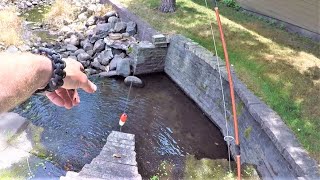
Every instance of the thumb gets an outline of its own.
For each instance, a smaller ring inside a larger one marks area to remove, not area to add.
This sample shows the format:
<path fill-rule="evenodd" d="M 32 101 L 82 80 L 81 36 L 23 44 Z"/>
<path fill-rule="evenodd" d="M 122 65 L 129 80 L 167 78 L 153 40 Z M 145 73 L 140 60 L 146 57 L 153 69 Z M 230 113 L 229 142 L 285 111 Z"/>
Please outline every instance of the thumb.
<path fill-rule="evenodd" d="M 97 86 L 89 80 L 85 81 L 87 82 L 81 84 L 80 88 L 82 88 L 85 92 L 89 93 L 93 93 L 97 90 Z"/>

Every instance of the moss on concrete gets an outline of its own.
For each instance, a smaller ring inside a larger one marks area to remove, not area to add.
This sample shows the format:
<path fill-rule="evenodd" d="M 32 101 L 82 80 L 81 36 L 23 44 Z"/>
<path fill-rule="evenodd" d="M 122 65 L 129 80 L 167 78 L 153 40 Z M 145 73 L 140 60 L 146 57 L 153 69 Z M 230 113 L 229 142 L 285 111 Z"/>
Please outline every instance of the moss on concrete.
<path fill-rule="evenodd" d="M 199 160 L 197 159 L 192 155 L 187 155 L 186 157 L 185 170 L 185 179 L 196 180 L 211 179 L 215 179 L 219 180 L 224 179 L 226 180 L 231 179 L 236 179 L 235 169 L 235 162 L 231 162 L 231 171 L 230 173 L 229 168 L 228 161 L 225 159 L 216 159 L 216 160 L 204 158 Z M 250 165 L 243 165 L 242 168 L 242 178 L 245 179 L 260 179 L 254 167 Z"/>

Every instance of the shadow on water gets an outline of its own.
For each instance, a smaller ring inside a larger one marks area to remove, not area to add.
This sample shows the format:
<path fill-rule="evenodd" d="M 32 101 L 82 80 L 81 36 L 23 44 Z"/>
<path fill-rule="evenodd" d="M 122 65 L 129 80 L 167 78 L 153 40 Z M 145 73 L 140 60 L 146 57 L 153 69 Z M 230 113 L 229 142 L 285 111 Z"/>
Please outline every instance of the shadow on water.
<path fill-rule="evenodd" d="M 132 133 L 136 135 L 136 147 L 139 170 L 143 177 L 149 178 L 155 174 L 162 163 L 167 162 L 174 165 L 173 171 L 174 177 L 183 177 L 186 155 L 193 155 L 198 159 L 202 158 L 217 159 L 227 159 L 227 147 L 219 130 L 185 94 L 166 76 L 161 74 L 141 78 L 146 82 L 146 86 L 141 89 L 133 88 L 127 113 L 129 117 L 127 122 L 122 129 L 123 132 Z M 35 125 L 44 129 L 41 135 L 41 143 L 45 149 L 47 155 L 52 154 L 52 162 L 64 170 L 68 170 L 79 171 L 85 164 L 90 163 L 93 158 L 97 156 L 106 142 L 108 134 L 113 130 L 119 130 L 118 121 L 120 115 L 125 107 L 125 102 L 128 89 L 121 80 L 107 79 L 93 79 L 98 86 L 98 91 L 94 94 L 87 94 L 80 92 L 81 98 L 81 102 L 79 106 L 71 110 L 67 110 L 54 106 L 44 97 L 38 96 L 34 96 L 27 102 L 19 107 L 15 111 L 27 118 Z M 26 104 L 29 104 L 29 109 L 24 111 Z"/>

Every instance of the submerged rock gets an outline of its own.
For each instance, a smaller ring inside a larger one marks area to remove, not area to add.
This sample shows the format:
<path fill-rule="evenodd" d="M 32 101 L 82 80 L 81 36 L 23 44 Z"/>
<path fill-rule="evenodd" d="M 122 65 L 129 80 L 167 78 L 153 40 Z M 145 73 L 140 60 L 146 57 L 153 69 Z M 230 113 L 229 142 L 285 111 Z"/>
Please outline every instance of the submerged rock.
<path fill-rule="evenodd" d="M 139 78 L 135 76 L 129 76 L 125 78 L 124 81 L 125 85 L 130 86 L 132 82 L 132 86 L 134 87 L 138 87 L 140 88 L 144 87 L 144 85 L 143 81 Z"/>

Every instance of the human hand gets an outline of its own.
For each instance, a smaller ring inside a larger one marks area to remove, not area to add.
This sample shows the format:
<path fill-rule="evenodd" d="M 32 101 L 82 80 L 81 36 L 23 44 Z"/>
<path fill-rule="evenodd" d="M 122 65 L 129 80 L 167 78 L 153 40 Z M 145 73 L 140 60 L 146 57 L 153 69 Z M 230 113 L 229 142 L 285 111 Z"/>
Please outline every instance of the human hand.
<path fill-rule="evenodd" d="M 56 105 L 61 107 L 65 107 L 66 109 L 70 109 L 74 106 L 78 105 L 80 102 L 80 98 L 78 94 L 77 89 L 80 88 L 87 92 L 88 93 L 94 93 L 97 89 L 96 85 L 91 82 L 83 71 L 84 71 L 84 68 L 81 63 L 77 62 L 76 60 L 70 59 L 63 59 L 66 63 L 66 69 L 65 67 L 66 76 L 64 79 L 64 85 L 60 88 L 56 90 L 53 92 L 47 92 L 46 95 L 50 101 L 51 101 Z"/>

